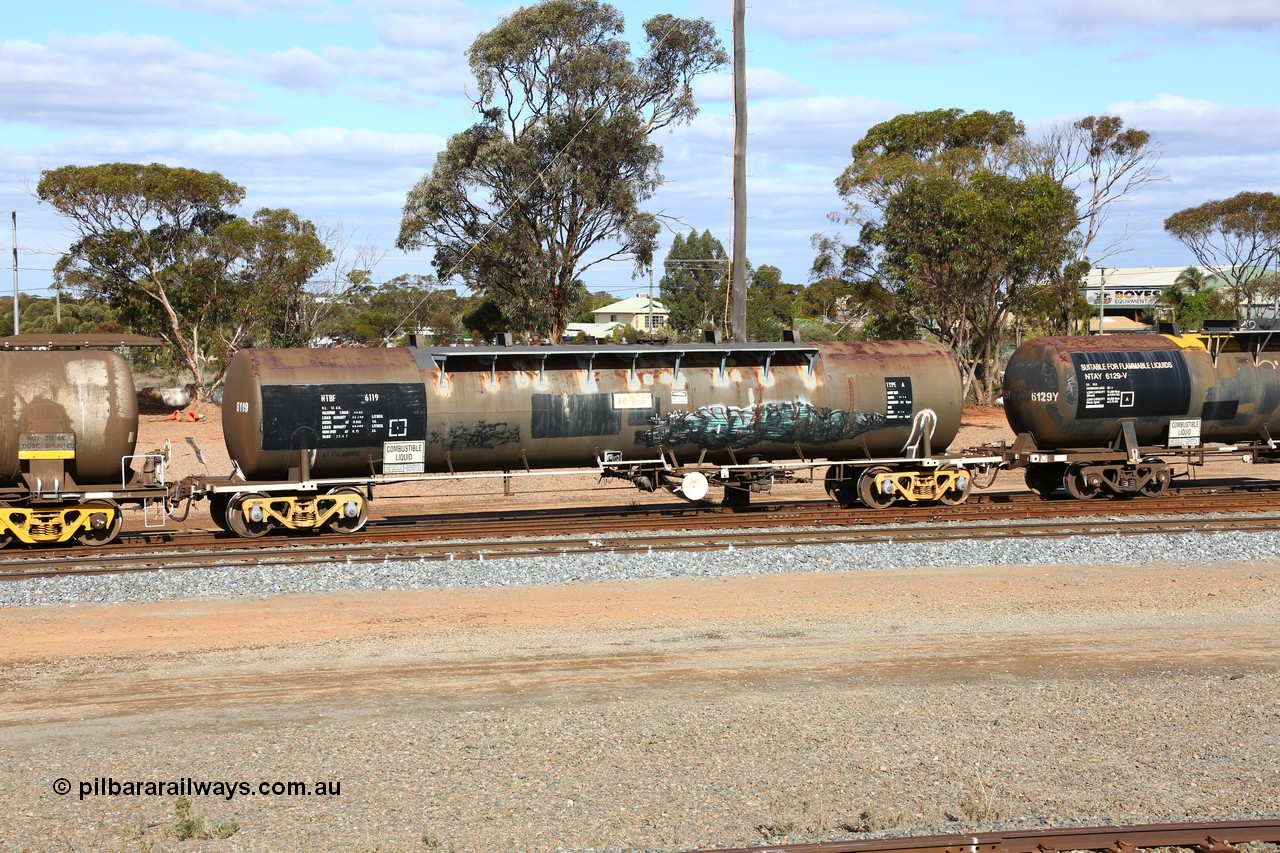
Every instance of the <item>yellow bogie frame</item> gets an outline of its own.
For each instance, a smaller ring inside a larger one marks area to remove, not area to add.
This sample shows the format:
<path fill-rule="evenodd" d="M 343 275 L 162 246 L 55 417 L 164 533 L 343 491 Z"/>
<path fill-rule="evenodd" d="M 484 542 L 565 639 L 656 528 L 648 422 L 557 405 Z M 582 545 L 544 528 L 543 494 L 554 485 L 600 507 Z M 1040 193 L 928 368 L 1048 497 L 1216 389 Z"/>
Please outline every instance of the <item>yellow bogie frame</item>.
<path fill-rule="evenodd" d="M 323 495 L 272 495 L 256 494 L 240 496 L 231 501 L 229 513 L 238 515 L 229 526 L 239 535 L 254 538 L 272 528 L 279 527 L 291 530 L 319 530 L 329 527 L 340 532 L 355 532 L 361 528 L 367 518 L 368 503 L 363 494 L 354 489 L 338 489 Z"/>
<path fill-rule="evenodd" d="M 26 544 L 65 543 L 74 539 L 83 544 L 103 544 L 114 539 L 122 522 L 120 508 L 107 500 L 77 505 L 53 508 L 0 507 L 0 543 L 15 539 Z"/>
<path fill-rule="evenodd" d="M 866 486 L 874 496 L 871 506 L 885 506 L 897 499 L 905 500 L 909 502 L 939 502 L 951 505 L 961 503 L 972 490 L 972 473 L 961 466 L 949 465 L 930 470 L 890 470 L 886 468 L 869 469 L 866 475 L 870 481 Z"/>

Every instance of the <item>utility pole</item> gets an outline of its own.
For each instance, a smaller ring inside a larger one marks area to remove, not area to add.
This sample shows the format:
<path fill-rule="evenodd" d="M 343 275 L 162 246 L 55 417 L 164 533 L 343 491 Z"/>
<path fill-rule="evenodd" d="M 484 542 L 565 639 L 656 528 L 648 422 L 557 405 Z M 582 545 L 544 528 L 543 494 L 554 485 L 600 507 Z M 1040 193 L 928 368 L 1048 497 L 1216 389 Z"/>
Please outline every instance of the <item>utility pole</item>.
<path fill-rule="evenodd" d="M 1099 321 L 1098 334 L 1100 335 L 1104 334 L 1105 280 L 1105 267 L 1099 265 L 1100 277 L 1100 283 L 1098 299 L 1099 308 L 1098 315 Z"/>
<path fill-rule="evenodd" d="M 12 226 L 12 265 L 13 287 L 13 335 L 19 335 L 19 289 L 18 266 L 18 248 L 17 237 L 16 210 L 11 210 Z"/>
<path fill-rule="evenodd" d="M 745 70 L 745 0 L 733 0 L 733 41 L 734 121 L 732 269 L 730 279 L 731 306 L 729 326 L 733 342 L 746 341 L 746 151 L 747 124 Z"/>

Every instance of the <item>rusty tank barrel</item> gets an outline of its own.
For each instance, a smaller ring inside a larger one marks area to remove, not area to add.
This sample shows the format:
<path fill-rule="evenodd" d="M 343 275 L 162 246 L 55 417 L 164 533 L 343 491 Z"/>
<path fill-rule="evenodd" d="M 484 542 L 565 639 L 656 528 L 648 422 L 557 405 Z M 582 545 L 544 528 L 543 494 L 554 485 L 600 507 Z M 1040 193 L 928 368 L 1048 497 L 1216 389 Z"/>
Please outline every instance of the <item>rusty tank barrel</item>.
<path fill-rule="evenodd" d="M 1273 358 L 1256 358 L 1243 338 L 1227 336 L 1215 339 L 1216 356 L 1209 350 L 1211 336 L 1142 334 L 1128 336 L 1044 337 L 1026 341 L 1012 355 L 1006 367 L 1003 387 L 1006 416 L 1014 433 L 1029 433 L 1040 448 L 1094 448 L 1110 446 L 1120 433 L 1122 422 L 1133 422 L 1138 442 L 1157 445 L 1244 441 L 1257 438 L 1266 430 L 1273 435 L 1280 426 L 1280 383 Z"/>
<path fill-rule="evenodd" d="M 945 348 L 927 341 L 823 344 L 695 344 L 654 347 L 592 346 L 382 349 L 244 350 L 236 354 L 227 371 L 222 407 L 228 453 L 248 479 L 283 479 L 306 449 L 312 476 L 322 478 L 388 473 L 514 470 L 592 465 L 599 456 L 621 460 L 652 459 L 665 452 L 684 462 L 787 458 L 855 458 L 920 455 L 926 444 L 937 453 L 954 440 L 963 410 L 958 367 Z"/>
<path fill-rule="evenodd" d="M 130 368 L 122 357 L 110 351 L 82 350 L 0 351 L 0 485 L 15 485 L 21 481 L 22 459 L 61 458 L 68 474 L 80 485 L 118 484 L 121 479 L 121 457 L 133 454 L 137 436 L 138 412 L 135 388 Z"/>

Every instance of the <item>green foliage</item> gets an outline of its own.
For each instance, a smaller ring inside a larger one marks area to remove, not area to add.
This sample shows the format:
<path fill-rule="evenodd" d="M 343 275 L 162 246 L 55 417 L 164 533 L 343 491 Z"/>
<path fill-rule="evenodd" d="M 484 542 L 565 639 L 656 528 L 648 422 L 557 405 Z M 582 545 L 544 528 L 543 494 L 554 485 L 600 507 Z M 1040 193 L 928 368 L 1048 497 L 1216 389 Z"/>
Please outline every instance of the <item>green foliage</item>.
<path fill-rule="evenodd" d="M 441 289 L 433 276 L 403 275 L 378 285 L 367 283 L 349 288 L 339 309 L 335 311 L 328 326 L 329 334 L 343 342 L 376 346 L 404 344 L 408 335 L 426 329 L 436 344 L 452 344 L 466 336 L 464 311 L 468 302 L 452 289 Z"/>
<path fill-rule="evenodd" d="M 1164 230 L 1189 248 L 1201 264 L 1214 270 L 1225 278 L 1236 299 L 1237 308 L 1243 305 L 1246 316 L 1250 316 L 1260 292 L 1259 273 L 1270 260 L 1280 255 L 1280 194 L 1245 191 L 1228 199 L 1211 201 L 1178 212 L 1165 219 Z"/>
<path fill-rule="evenodd" d="M 55 266 L 55 276 L 64 289 L 107 303 L 127 329 L 168 340 L 191 375 L 199 397 L 222 377 L 229 355 L 245 343 L 297 342 L 295 317 L 308 277 L 332 258 L 310 225 L 286 210 L 260 210 L 250 223 L 230 210 L 244 199 L 244 189 L 217 173 L 153 164 L 112 163 L 93 166 L 68 166 L 42 172 L 36 193 L 69 221 L 78 239 Z"/>
<path fill-rule="evenodd" d="M 914 317 L 909 313 L 897 310 L 891 310 L 874 314 L 863 323 L 857 337 L 862 340 L 914 340 L 919 338 L 919 327 Z"/>
<path fill-rule="evenodd" d="M 180 840 L 194 840 L 225 839 L 236 833 L 239 829 L 238 821 L 231 819 L 220 821 L 212 827 L 208 826 L 205 818 L 201 815 L 191 813 L 192 803 L 188 797 L 178 797 L 174 806 L 176 819 L 171 828 L 173 836 Z"/>
<path fill-rule="evenodd" d="M 833 240 L 818 246 L 827 258 L 816 270 L 876 264 L 876 279 L 898 299 L 898 306 L 911 305 L 917 318 L 957 355 L 963 367 L 966 389 L 981 381 L 979 399 L 992 398 L 1005 323 L 1023 289 L 1061 269 L 1073 251 L 1070 236 L 1076 224 L 1076 196 L 1048 174 L 1025 171 L 1029 156 L 1022 125 L 1010 114 L 950 109 L 900 116 L 876 126 L 853 149 L 853 162 L 835 182 L 849 209 L 849 221 L 862 224 L 858 248 L 850 249 Z M 870 334 L 879 334 L 892 309 L 871 325 Z"/>
<path fill-rule="evenodd" d="M 1071 335 L 1085 327 L 1097 310 L 1085 298 L 1084 279 L 1088 272 L 1088 261 L 1070 261 L 1058 270 L 1050 270 L 1045 277 L 1022 288 L 1013 301 L 1014 314 L 1034 333 L 1049 335 Z"/>
<path fill-rule="evenodd" d="M 687 236 L 676 234 L 664 263 L 664 273 L 659 281 L 660 298 L 670 311 L 669 324 L 680 335 L 689 335 L 704 329 L 720 329 L 724 323 L 729 260 L 723 245 L 706 229 L 700 236 L 694 229 Z"/>
<path fill-rule="evenodd" d="M 617 301 L 617 297 L 607 292 L 598 292 L 587 295 L 574 317 L 573 322 L 582 323 L 589 323 L 594 322 L 594 311 L 605 306 Z"/>
<path fill-rule="evenodd" d="M 471 330 L 473 341 L 491 341 L 499 334 L 510 329 L 509 325 L 498 306 L 492 299 L 480 299 L 472 309 L 463 315 L 462 321 L 466 329 Z"/>
<path fill-rule="evenodd" d="M 780 341 L 783 330 L 794 327 L 803 302 L 804 286 L 785 284 L 781 278 L 781 271 L 777 266 L 763 265 L 752 272 L 747 291 L 747 321 L 748 339 L 758 341 Z"/>
<path fill-rule="evenodd" d="M 19 303 L 19 330 L 25 334 L 77 334 L 126 333 L 132 331 L 124 326 L 110 306 L 98 300 L 63 297 L 60 301 L 52 298 L 21 295 Z M 0 301 L 0 321 L 12 331 L 12 297 L 2 297 Z"/>
<path fill-rule="evenodd" d="M 1239 315 L 1236 307 L 1226 293 L 1210 286 L 1209 278 L 1197 267 L 1189 266 L 1180 273 L 1172 285 L 1163 292 L 1160 302 L 1165 306 L 1168 317 L 1183 331 L 1193 331 L 1201 329 L 1206 319 L 1237 319 Z"/>
<path fill-rule="evenodd" d="M 251 280 L 245 302 L 245 311 L 262 318 L 260 343 L 278 347 L 304 347 L 310 345 L 315 331 L 306 324 L 306 304 L 310 297 L 305 284 L 314 273 L 332 260 L 333 254 L 320 239 L 313 223 L 302 219 L 288 209 L 264 209 L 255 212 L 249 237 L 252 241 L 246 271 Z"/>
<path fill-rule="evenodd" d="M 649 53 L 634 60 L 622 35 L 623 17 L 614 7 L 591 0 L 550 0 L 517 10 L 474 41 L 467 54 L 479 89 L 473 104 L 480 121 L 450 139 L 432 169 L 408 194 L 397 245 L 403 249 L 434 248 L 434 265 L 442 282 L 458 276 L 491 300 L 517 331 L 535 332 L 558 340 L 586 293 L 579 277 L 585 269 L 609 259 L 633 260 L 638 270 L 650 267 L 659 227 L 657 217 L 640 209 L 660 184 L 661 150 L 649 137 L 661 128 L 690 121 L 696 113 L 691 85 L 696 75 L 716 69 L 727 60 L 709 22 L 659 15 L 644 24 Z"/>

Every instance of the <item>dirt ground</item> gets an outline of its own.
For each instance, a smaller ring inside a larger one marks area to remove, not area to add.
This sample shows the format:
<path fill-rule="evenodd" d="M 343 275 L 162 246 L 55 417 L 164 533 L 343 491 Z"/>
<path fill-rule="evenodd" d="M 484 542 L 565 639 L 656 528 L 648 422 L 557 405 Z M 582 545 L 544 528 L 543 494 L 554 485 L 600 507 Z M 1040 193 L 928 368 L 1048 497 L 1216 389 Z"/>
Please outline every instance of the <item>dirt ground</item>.
<path fill-rule="evenodd" d="M 484 764 L 485 746 L 454 748 L 474 737 L 473 723 L 524 757 L 546 748 L 569 757 L 532 775 L 574 784 L 573 733 L 626 707 L 636 713 L 607 742 L 618 743 L 652 729 L 649 743 L 665 743 L 665 728 L 705 709 L 739 701 L 809 718 L 805 704 L 840 690 L 873 691 L 890 710 L 900 689 L 968 685 L 977 698 L 1010 688 L 1006 708 L 1033 707 L 1066 684 L 1106 686 L 1098 678 L 1151 682 L 1157 693 L 1173 674 L 1210 683 L 1280 670 L 1280 639 L 1273 622 L 1280 609 L 1279 558 L 1259 565 L 981 568 L 822 573 L 507 589 L 391 591 L 243 599 L 210 598 L 139 604 L 0 609 L 0 734 L 8 744 L 0 761 L 0 847 L 7 849 L 187 849 L 164 846 L 173 798 L 84 800 L 49 793 L 55 776 L 82 782 L 102 776 L 320 775 L 347 780 L 358 793 L 323 808 L 314 801 L 200 800 L 202 810 L 234 813 L 244 828 L 217 850 L 436 849 L 439 821 L 458 850 L 587 848 L 589 818 L 574 811 L 586 796 L 532 792 L 534 805 L 512 804 L 485 787 L 519 771 L 500 756 Z M 198 422 L 145 414 L 139 449 L 171 442 L 171 477 L 200 468 L 186 436 L 196 437 L 214 474 L 226 463 L 215 410 L 202 406 Z M 828 759 L 799 734 L 764 765 L 795 770 L 780 797 Z M 999 409 L 967 412 L 959 447 L 1010 437 Z M 626 792 L 602 801 L 603 821 L 645 838 L 663 838 L 649 818 L 632 820 Z M 533 503 L 563 502 L 564 492 L 521 490 L 507 499 L 499 486 L 478 499 Z M 549 835 L 514 841 L 538 809 L 551 809 Z M 704 829 L 670 830 L 673 841 L 697 843 Z M 466 779 L 452 775 L 462 755 L 478 759 Z M 482 812 L 502 800 L 500 827 Z M 1253 784 L 1280 791 L 1280 778 L 1259 777 Z M 963 734 L 963 742 L 981 742 L 986 734 Z M 477 496 L 447 495 L 460 506 Z M 648 784 L 641 769 L 633 793 Z M 714 714 L 698 731 L 714 729 Z"/>

